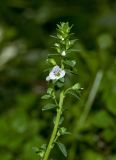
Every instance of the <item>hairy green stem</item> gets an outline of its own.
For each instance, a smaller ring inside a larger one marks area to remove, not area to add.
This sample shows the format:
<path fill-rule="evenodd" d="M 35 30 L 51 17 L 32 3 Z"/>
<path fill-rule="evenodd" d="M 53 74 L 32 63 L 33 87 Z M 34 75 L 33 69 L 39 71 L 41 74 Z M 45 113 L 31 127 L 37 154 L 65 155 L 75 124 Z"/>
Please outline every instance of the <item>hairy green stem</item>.
<path fill-rule="evenodd" d="M 44 156 L 43 160 L 48 160 L 51 150 L 53 147 L 54 141 L 57 134 L 59 124 L 62 113 L 63 102 L 64 98 L 64 93 L 63 90 L 60 94 L 59 105 L 57 111 L 57 113 L 55 122 L 52 134 L 48 145 L 45 153 Z"/>

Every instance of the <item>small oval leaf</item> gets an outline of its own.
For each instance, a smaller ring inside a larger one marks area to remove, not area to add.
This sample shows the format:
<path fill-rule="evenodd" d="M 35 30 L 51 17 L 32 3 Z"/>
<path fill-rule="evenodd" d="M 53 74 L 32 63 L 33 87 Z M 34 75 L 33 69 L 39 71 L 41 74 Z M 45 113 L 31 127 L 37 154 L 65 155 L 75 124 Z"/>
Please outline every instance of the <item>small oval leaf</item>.
<path fill-rule="evenodd" d="M 67 157 L 67 153 L 65 145 L 59 142 L 56 142 L 59 148 L 65 157 Z"/>
<path fill-rule="evenodd" d="M 35 153 L 39 153 L 39 148 L 37 147 L 32 147 L 32 149 Z"/>
<path fill-rule="evenodd" d="M 72 87 L 73 90 L 77 90 L 81 89 L 80 85 L 81 84 L 77 83 L 73 86 Z"/>
<path fill-rule="evenodd" d="M 51 95 L 53 91 L 53 88 L 48 88 L 47 93 L 49 95 Z"/>
<path fill-rule="evenodd" d="M 42 96 L 41 99 L 49 99 L 51 96 L 47 94 L 46 94 Z"/>
<path fill-rule="evenodd" d="M 56 107 L 56 105 L 54 104 L 49 103 L 43 107 L 42 110 L 43 111 L 52 109 Z"/>
<path fill-rule="evenodd" d="M 74 60 L 66 60 L 64 63 L 69 66 L 72 67 L 74 67 L 76 65 L 76 61 Z"/>

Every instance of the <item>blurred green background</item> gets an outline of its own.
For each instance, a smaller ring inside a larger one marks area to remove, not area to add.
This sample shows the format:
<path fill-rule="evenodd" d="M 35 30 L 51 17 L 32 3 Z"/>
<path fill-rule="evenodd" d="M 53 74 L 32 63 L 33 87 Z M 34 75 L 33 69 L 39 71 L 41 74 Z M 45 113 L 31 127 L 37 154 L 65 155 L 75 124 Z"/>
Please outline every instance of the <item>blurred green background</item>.
<path fill-rule="evenodd" d="M 73 76 L 69 79 L 71 85 L 79 81 L 84 89 L 79 100 L 73 97 L 69 97 L 65 103 L 67 110 L 65 113 L 65 119 L 64 124 L 72 134 L 62 138 L 61 140 L 66 146 L 68 152 L 68 156 L 67 160 L 116 160 L 116 55 L 116 11 L 116 0 L 34 0 L 30 1 L 24 0 L 0 0 L 0 160 L 37 160 L 38 156 L 32 151 L 32 147 L 36 146 L 38 147 L 42 144 L 48 142 L 52 130 L 53 124 L 52 120 L 53 116 L 53 112 L 41 112 L 42 104 L 41 95 L 46 92 L 47 85 L 45 80 L 47 73 L 43 71 L 47 68 L 46 59 L 48 53 L 55 53 L 52 48 L 54 41 L 50 36 L 55 34 L 56 24 L 63 21 L 75 25 L 71 31 L 75 33 L 74 37 L 79 39 L 75 45 L 75 49 L 81 50 L 71 56 L 78 61 L 78 70 L 79 76 Z M 57 147 L 52 153 L 53 160 L 63 160 L 65 159 Z"/>

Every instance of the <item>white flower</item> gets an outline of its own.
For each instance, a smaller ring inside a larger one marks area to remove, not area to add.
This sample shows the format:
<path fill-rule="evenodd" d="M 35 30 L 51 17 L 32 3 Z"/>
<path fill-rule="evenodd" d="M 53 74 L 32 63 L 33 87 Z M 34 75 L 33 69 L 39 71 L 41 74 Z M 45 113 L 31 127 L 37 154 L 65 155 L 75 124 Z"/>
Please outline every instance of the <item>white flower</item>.
<path fill-rule="evenodd" d="M 53 80 L 57 80 L 65 76 L 65 71 L 58 66 L 54 66 L 50 73 L 49 72 L 49 76 L 46 77 L 46 81 Z"/>
<path fill-rule="evenodd" d="M 66 52 L 64 51 L 62 51 L 61 55 L 64 56 L 66 56 Z"/>

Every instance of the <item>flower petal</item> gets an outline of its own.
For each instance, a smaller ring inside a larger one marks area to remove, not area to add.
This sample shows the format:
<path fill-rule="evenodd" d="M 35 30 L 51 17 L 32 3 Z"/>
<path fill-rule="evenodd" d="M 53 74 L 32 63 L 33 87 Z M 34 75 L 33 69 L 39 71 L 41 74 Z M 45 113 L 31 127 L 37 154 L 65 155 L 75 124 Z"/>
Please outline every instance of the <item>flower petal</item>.
<path fill-rule="evenodd" d="M 55 72 L 59 71 L 60 67 L 57 65 L 55 66 L 54 66 L 51 72 Z"/>
<path fill-rule="evenodd" d="M 63 69 L 60 74 L 61 74 L 61 77 L 64 77 L 65 75 L 65 71 Z"/>
<path fill-rule="evenodd" d="M 46 78 L 46 81 L 49 81 L 50 79 L 50 77 L 48 75 Z"/>
<path fill-rule="evenodd" d="M 49 75 L 50 79 L 54 79 L 52 80 L 56 79 L 56 77 L 53 71 L 51 71 Z"/>

